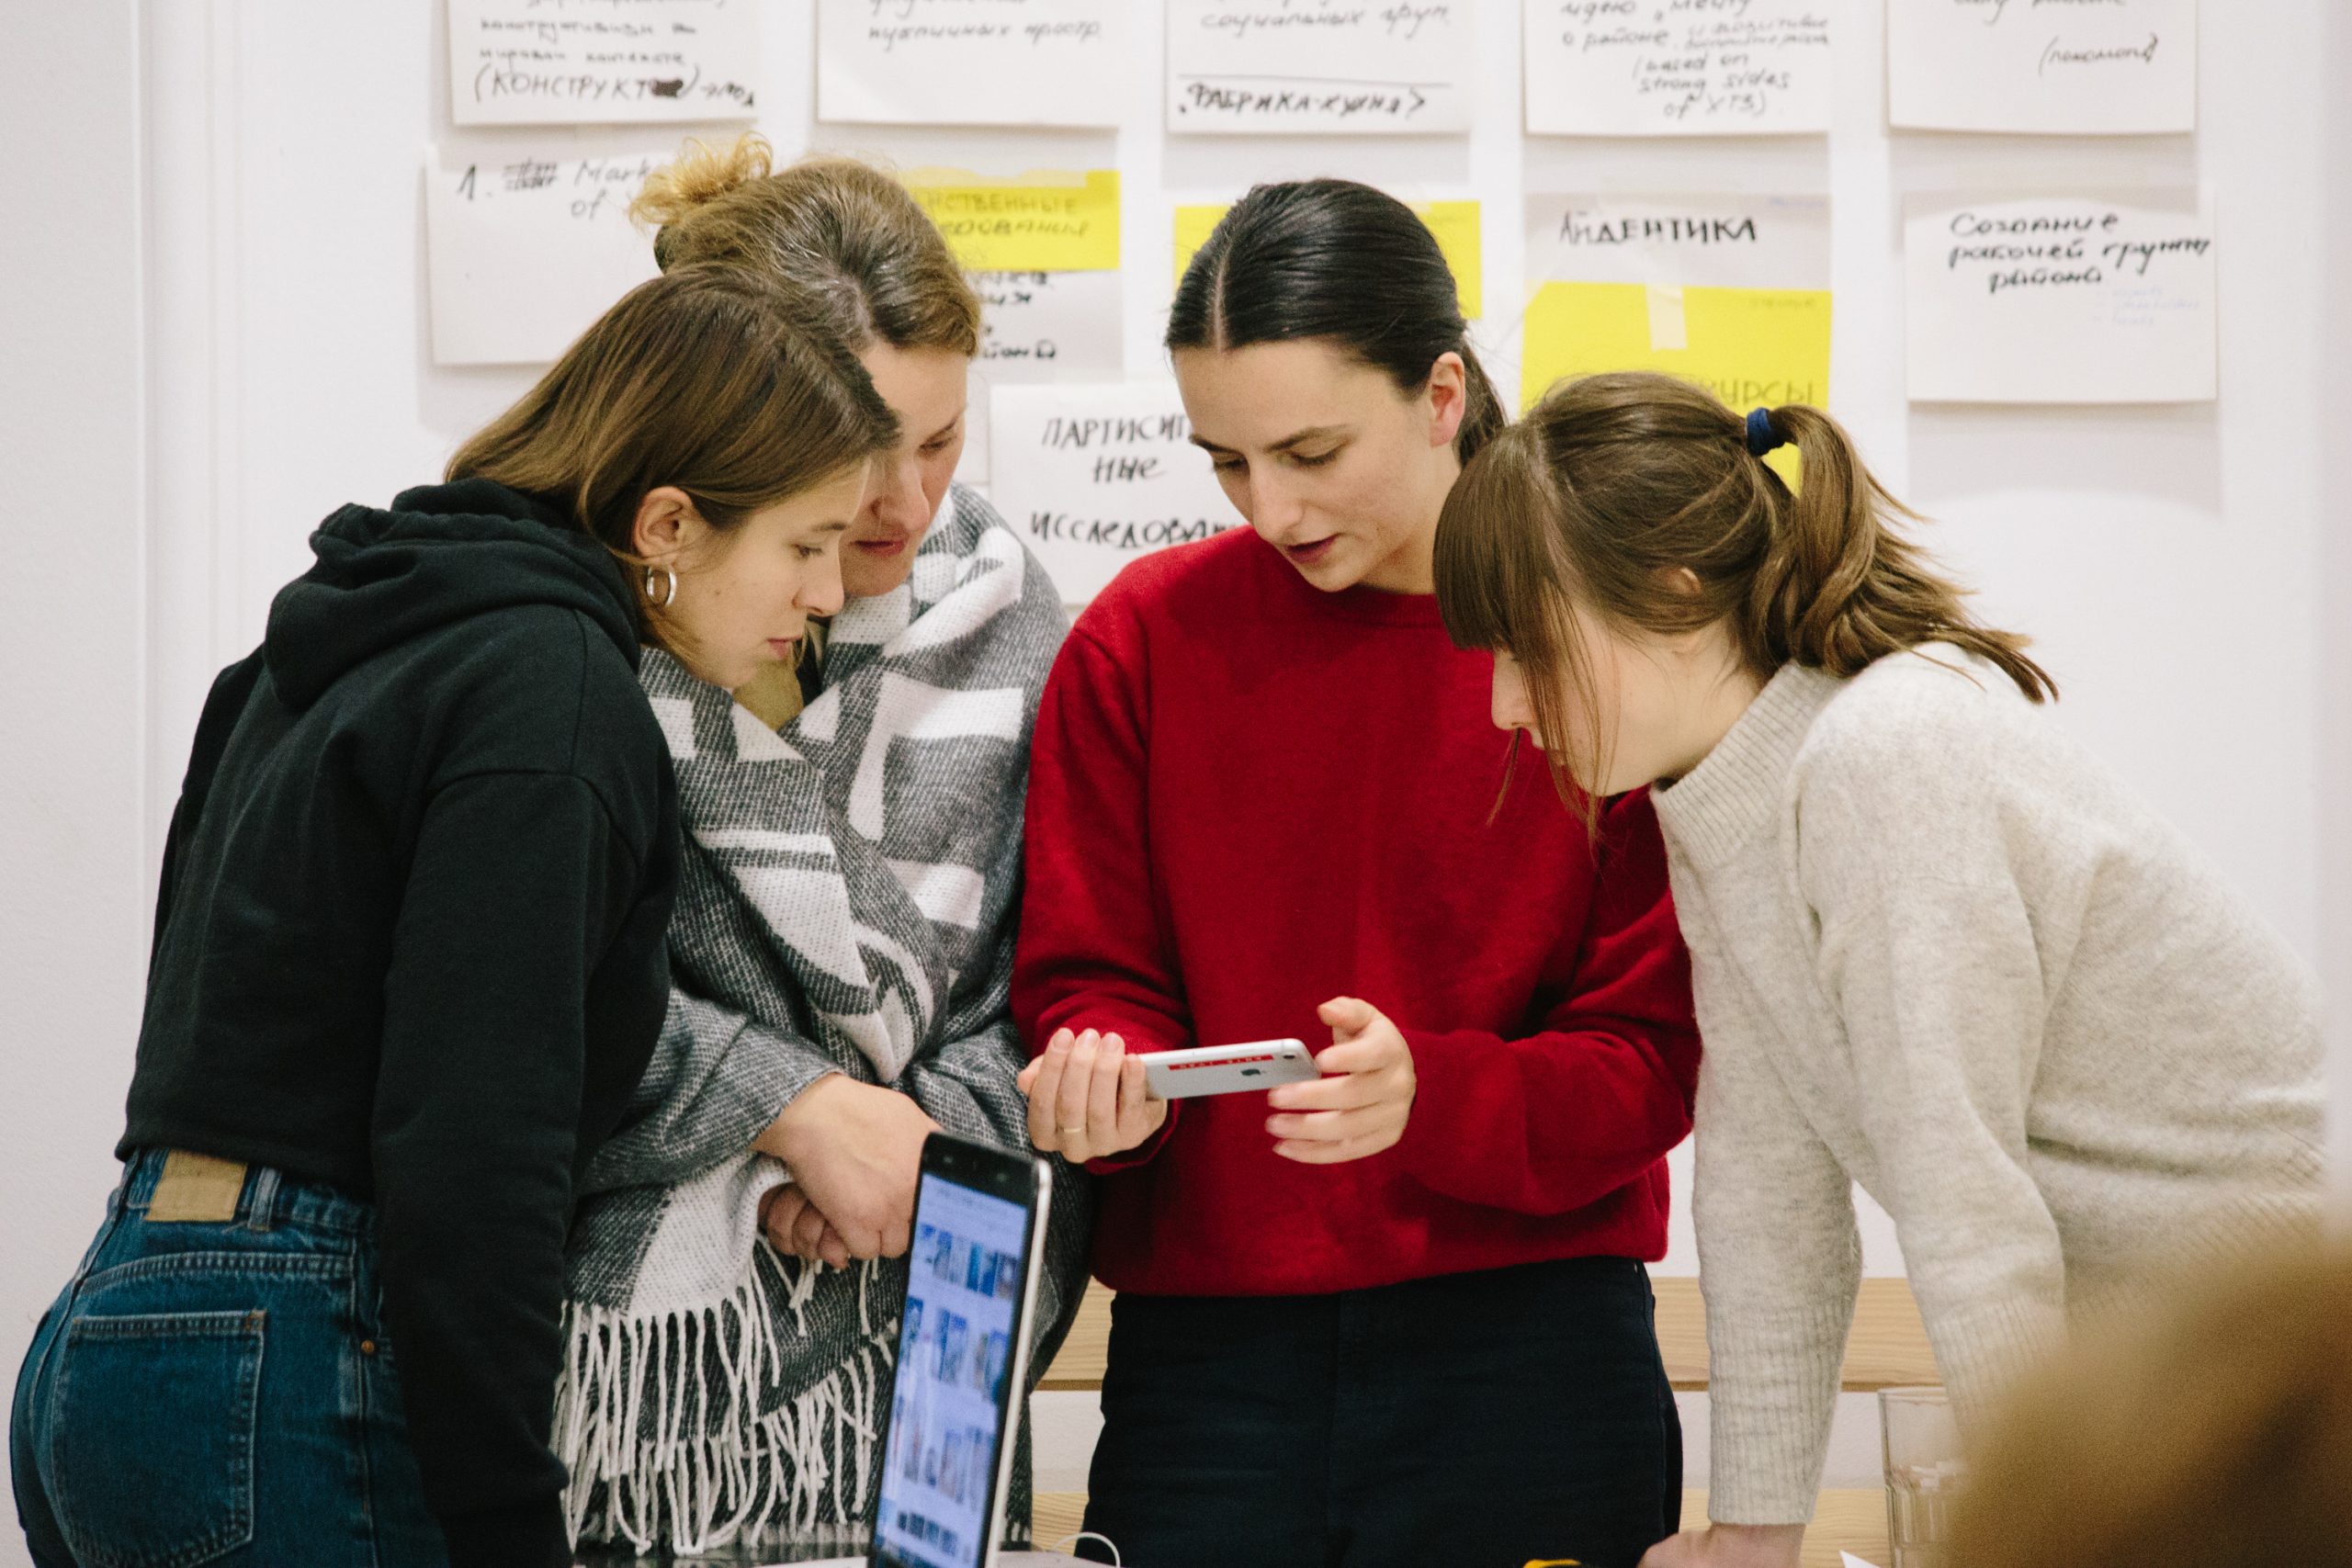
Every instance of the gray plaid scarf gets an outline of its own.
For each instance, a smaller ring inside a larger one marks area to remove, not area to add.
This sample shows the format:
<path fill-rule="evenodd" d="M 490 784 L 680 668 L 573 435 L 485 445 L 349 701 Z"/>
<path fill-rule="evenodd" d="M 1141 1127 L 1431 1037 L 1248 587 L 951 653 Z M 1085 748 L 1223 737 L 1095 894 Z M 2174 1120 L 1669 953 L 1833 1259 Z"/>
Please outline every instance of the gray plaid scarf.
<path fill-rule="evenodd" d="M 875 1450 L 891 1373 L 904 1258 L 834 1270 L 777 1255 L 761 1237 L 759 1206 L 786 1172 L 750 1145 L 795 1093 L 834 1070 L 909 1093 L 948 1131 L 1025 1149 L 1025 1105 L 1012 1079 L 1026 1056 L 1008 1017 L 1029 729 L 1066 623 L 1050 580 L 985 502 L 959 487 L 918 553 L 910 582 L 888 595 L 851 602 L 831 625 L 824 691 L 779 734 L 658 650 L 645 657 L 641 681 L 669 738 L 688 844 L 670 938 L 675 988 L 657 1054 L 622 1131 L 594 1158 L 570 1242 L 569 1363 L 556 1414 L 557 1451 L 570 1468 L 569 1514 L 575 1536 L 694 1553 L 729 1545 L 857 1551 L 866 1543 L 878 1474 Z M 1057 1162 L 1034 1371 L 1058 1340 L 1083 1289 L 1091 1201 L 1082 1176 Z M 1027 1475 L 1022 1465 L 1012 1517 L 1025 1526 Z"/>

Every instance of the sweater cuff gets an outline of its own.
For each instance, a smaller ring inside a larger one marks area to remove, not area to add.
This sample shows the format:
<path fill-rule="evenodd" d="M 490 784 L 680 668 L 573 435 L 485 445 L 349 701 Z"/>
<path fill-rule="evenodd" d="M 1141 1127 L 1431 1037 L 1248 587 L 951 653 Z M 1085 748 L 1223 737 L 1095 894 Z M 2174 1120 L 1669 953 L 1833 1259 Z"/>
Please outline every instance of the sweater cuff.
<path fill-rule="evenodd" d="M 1168 1114 L 1160 1127 L 1136 1148 L 1086 1162 L 1083 1168 L 1091 1176 L 1109 1176 L 1140 1168 L 1153 1160 L 1165 1146 L 1178 1124 L 1182 1108 L 1181 1100 L 1168 1102 Z M 1085 1025 L 1105 1034 L 1119 1033 L 1129 1055 L 1147 1055 L 1176 1047 L 1146 1030 L 1114 1022 L 1096 1021 Z M 1034 1054 L 1043 1054 L 1040 1046 Z"/>
<path fill-rule="evenodd" d="M 1966 1434 L 1981 1433 L 1988 1414 L 2020 1375 L 2063 1347 L 2066 1327 L 2063 1307 L 2025 1298 L 1990 1303 L 1930 1324 L 1931 1341 L 1950 1392 L 1954 1417 Z"/>
<path fill-rule="evenodd" d="M 1397 1031 L 1406 1042 L 1413 1060 L 1416 1086 L 1413 1102 L 1396 1148 L 1396 1158 L 1410 1176 L 1428 1186 L 1430 1175 L 1456 1170 L 1488 1142 L 1480 1110 L 1467 1092 L 1464 1075 L 1455 1070 L 1461 1046 L 1453 1035 L 1401 1027 Z"/>
<path fill-rule="evenodd" d="M 1172 1134 L 1182 1109 L 1182 1101 L 1169 1101 L 1167 1115 L 1161 1125 L 1140 1145 L 1132 1150 L 1086 1162 L 1084 1168 L 1091 1175 L 1108 1176 L 1142 1167 L 1156 1157 Z"/>
<path fill-rule="evenodd" d="M 560 1499 L 551 1496 L 542 1502 L 443 1517 L 440 1521 L 447 1547 L 450 1568 L 570 1568 L 572 1558 Z"/>
<path fill-rule="evenodd" d="M 753 1114 L 763 1114 L 763 1131 L 786 1111 L 802 1093 L 828 1077 L 847 1072 L 842 1066 L 820 1059 L 797 1055 L 776 1063 L 763 1074 L 756 1087 L 746 1086 L 736 1091 L 748 1111 Z"/>
<path fill-rule="evenodd" d="M 1851 1308 L 1850 1302 L 1713 1312 L 1709 1316 L 1711 1446 L 1708 1506 L 1713 1523 L 1789 1526 L 1811 1521 L 1826 1458 Z"/>

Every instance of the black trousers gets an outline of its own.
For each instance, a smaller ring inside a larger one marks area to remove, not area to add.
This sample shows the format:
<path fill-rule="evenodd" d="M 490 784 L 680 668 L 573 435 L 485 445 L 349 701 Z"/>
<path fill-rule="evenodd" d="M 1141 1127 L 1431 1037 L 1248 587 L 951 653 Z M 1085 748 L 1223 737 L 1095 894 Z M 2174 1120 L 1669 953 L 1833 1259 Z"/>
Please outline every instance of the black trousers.
<path fill-rule="evenodd" d="M 1106 1425 L 1093 1460 L 1086 1527 L 1115 1542 L 1129 1568 L 1520 1568 L 1532 1561 L 1572 1559 L 1591 1568 L 1633 1568 L 1648 1547 L 1679 1528 L 1681 1429 L 1655 1337 L 1653 1295 L 1643 1266 L 1625 1258 L 1577 1258 L 1308 1298 L 1117 1297 L 1102 1402 Z"/>

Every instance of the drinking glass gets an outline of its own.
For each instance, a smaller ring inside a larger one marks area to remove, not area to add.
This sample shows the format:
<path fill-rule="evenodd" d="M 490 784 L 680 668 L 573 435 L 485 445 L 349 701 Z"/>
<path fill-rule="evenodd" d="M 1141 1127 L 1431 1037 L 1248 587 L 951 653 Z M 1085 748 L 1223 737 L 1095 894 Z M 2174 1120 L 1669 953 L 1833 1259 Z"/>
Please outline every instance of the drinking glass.
<path fill-rule="evenodd" d="M 1945 1390 L 1937 1386 L 1883 1389 L 1880 1399 L 1892 1568 L 1947 1568 L 1951 1511 L 1966 1474 L 1960 1437 Z"/>

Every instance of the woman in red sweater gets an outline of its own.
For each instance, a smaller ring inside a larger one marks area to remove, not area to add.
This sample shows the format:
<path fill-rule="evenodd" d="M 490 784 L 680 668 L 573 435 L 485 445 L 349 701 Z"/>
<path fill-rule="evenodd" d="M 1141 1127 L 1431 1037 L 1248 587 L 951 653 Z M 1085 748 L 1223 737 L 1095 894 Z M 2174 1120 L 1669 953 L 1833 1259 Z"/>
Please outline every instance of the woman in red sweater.
<path fill-rule="evenodd" d="M 1608 802 L 1598 851 L 1538 784 L 1504 794 L 1508 741 L 1489 724 L 1487 667 L 1448 642 L 1432 592 L 1433 531 L 1460 467 L 1505 421 L 1471 349 L 1444 259 L 1408 208 L 1363 185 L 1320 181 L 1258 187 L 1232 209 L 1185 272 L 1167 335 L 1194 434 L 1250 527 L 1136 562 L 1081 615 L 1048 682 L 1035 738 L 1015 1018 L 1039 1055 L 1025 1074 L 1033 1139 L 1104 1176 L 1094 1270 L 1118 1292 L 1087 1522 L 1136 1562 L 1519 1565 L 1536 1558 L 1628 1568 L 1679 1516 L 1680 1430 L 1656 1345 L 1644 1260 L 1663 1256 L 1668 1197 L 1663 1155 L 1687 1134 L 1699 1052 L 1662 849 L 1645 795 Z M 1320 1079 L 1272 1091 L 1163 1104 L 1144 1094 L 1143 1054 L 1288 1035 L 1319 1045 Z"/>

